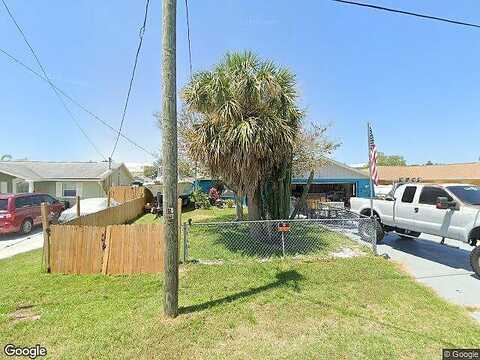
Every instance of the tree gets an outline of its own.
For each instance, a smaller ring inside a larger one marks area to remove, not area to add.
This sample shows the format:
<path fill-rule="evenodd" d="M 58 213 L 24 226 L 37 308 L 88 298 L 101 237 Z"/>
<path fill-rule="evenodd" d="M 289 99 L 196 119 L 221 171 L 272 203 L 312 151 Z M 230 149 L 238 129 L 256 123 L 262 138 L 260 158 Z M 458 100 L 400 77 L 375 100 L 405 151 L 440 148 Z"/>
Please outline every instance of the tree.
<path fill-rule="evenodd" d="M 377 165 L 382 166 L 405 166 L 407 165 L 406 161 L 403 156 L 395 155 L 386 155 L 382 152 L 378 152 L 377 157 Z"/>
<path fill-rule="evenodd" d="M 157 177 L 158 173 L 158 168 L 154 166 L 145 166 L 143 170 L 143 175 L 148 178 L 152 178 L 153 179 Z"/>
<path fill-rule="evenodd" d="M 0 161 L 11 161 L 13 159 L 12 155 L 6 154 L 5 154 L 0 157 Z"/>
<path fill-rule="evenodd" d="M 190 155 L 205 166 L 213 176 L 220 178 L 240 196 L 246 194 L 248 198 L 249 220 L 255 220 L 267 217 L 276 218 L 288 216 L 291 177 L 294 146 L 299 132 L 300 124 L 304 114 L 297 105 L 297 93 L 294 75 L 289 71 L 269 61 L 263 61 L 251 52 L 227 54 L 223 61 L 212 70 L 196 73 L 184 89 L 182 95 L 188 111 L 198 115 L 198 119 L 186 135 Z"/>
<path fill-rule="evenodd" d="M 177 126 L 178 134 L 177 138 L 178 156 L 177 164 L 179 176 L 182 178 L 187 177 L 204 176 L 208 175 L 205 169 L 199 166 L 198 165 L 196 160 L 190 156 L 189 156 L 186 139 L 186 132 L 192 129 L 195 119 L 194 114 L 190 113 L 183 108 L 178 115 Z M 156 112 L 153 115 L 156 119 L 157 124 L 161 129 L 162 125 L 162 117 L 160 112 Z M 158 167 L 162 168 L 162 159 L 158 159 L 154 162 L 155 170 L 155 177 Z"/>

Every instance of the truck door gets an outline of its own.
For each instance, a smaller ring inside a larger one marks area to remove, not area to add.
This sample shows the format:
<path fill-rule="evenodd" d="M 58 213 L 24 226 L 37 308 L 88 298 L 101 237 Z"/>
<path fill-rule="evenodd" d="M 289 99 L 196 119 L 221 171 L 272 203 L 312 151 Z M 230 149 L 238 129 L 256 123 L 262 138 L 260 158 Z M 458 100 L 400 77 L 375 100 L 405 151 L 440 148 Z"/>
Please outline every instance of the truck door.
<path fill-rule="evenodd" d="M 418 203 L 416 206 L 416 220 L 419 231 L 426 233 L 444 237 L 448 237 L 449 230 L 454 210 L 448 209 L 436 209 L 436 202 L 438 197 L 445 197 L 450 201 L 454 200 L 444 189 L 438 186 L 423 186 L 420 195 Z"/>
<path fill-rule="evenodd" d="M 416 215 L 415 210 L 416 206 L 414 200 L 417 193 L 417 186 L 413 185 L 404 187 L 397 190 L 395 206 L 394 211 L 395 226 L 399 228 L 413 231 L 417 231 Z"/>

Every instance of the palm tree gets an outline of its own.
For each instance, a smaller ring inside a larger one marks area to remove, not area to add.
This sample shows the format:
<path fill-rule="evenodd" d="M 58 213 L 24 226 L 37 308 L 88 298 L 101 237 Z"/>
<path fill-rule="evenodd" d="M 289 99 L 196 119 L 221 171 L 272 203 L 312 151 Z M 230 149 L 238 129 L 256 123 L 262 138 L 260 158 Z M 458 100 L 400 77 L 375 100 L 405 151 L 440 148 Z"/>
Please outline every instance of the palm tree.
<path fill-rule="evenodd" d="M 0 157 L 0 161 L 8 161 L 12 160 L 13 157 L 11 156 L 13 155 L 5 154 Z"/>
<path fill-rule="evenodd" d="M 184 89 L 182 95 L 189 111 L 200 115 L 186 135 L 190 156 L 205 165 L 213 175 L 222 178 L 226 184 L 240 196 L 247 195 L 249 219 L 254 220 L 267 217 L 276 218 L 284 218 L 288 217 L 291 174 L 292 152 L 303 114 L 297 105 L 297 94 L 294 75 L 289 71 L 269 61 L 263 61 L 251 52 L 227 54 L 222 62 L 211 71 L 207 71 L 196 73 Z"/>

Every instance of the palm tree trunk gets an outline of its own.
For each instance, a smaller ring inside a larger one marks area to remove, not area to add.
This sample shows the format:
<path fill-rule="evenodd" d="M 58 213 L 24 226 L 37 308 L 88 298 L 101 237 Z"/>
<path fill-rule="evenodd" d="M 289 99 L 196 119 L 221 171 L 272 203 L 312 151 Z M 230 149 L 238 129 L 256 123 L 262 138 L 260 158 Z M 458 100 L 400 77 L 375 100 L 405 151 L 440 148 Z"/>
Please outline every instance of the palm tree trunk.
<path fill-rule="evenodd" d="M 237 221 L 242 221 L 243 219 L 243 209 L 242 196 L 240 192 L 236 192 L 235 195 L 236 214 L 236 217 Z"/>
<path fill-rule="evenodd" d="M 314 170 L 311 170 L 307 183 L 304 188 L 300 198 L 299 199 L 295 208 L 290 217 L 290 219 L 294 219 L 297 215 L 299 210 L 303 205 L 310 188 L 311 183 L 313 182 L 314 174 Z"/>
<path fill-rule="evenodd" d="M 261 220 L 262 218 L 262 204 L 261 193 L 260 189 L 256 189 L 255 191 L 249 194 L 248 199 L 248 218 L 250 221 L 257 220 Z"/>

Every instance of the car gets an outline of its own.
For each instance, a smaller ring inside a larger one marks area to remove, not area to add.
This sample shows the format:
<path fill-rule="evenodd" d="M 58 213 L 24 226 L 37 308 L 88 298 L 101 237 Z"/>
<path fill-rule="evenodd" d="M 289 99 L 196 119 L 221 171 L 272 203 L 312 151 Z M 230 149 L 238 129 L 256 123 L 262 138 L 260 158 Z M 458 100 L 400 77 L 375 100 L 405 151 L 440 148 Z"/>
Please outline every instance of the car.
<path fill-rule="evenodd" d="M 0 234 L 15 233 L 19 232 L 25 234 L 30 233 L 34 226 L 41 224 L 41 203 L 47 203 L 50 218 L 57 218 L 64 209 L 64 205 L 50 195 L 41 193 L 25 193 L 23 194 L 0 194 Z"/>
<path fill-rule="evenodd" d="M 471 265 L 475 273 L 480 277 L 480 245 L 480 216 L 480 186 L 465 184 L 438 184 L 416 183 L 405 183 L 396 185 L 384 199 L 374 199 L 372 208 L 370 199 L 362 198 L 351 198 L 351 211 L 361 215 L 368 216 L 372 215 L 377 221 L 377 241 L 382 241 L 385 231 L 394 231 L 403 238 L 418 238 L 423 233 L 442 237 L 442 243 L 446 237 L 467 243 L 474 247 L 470 256 Z"/>

